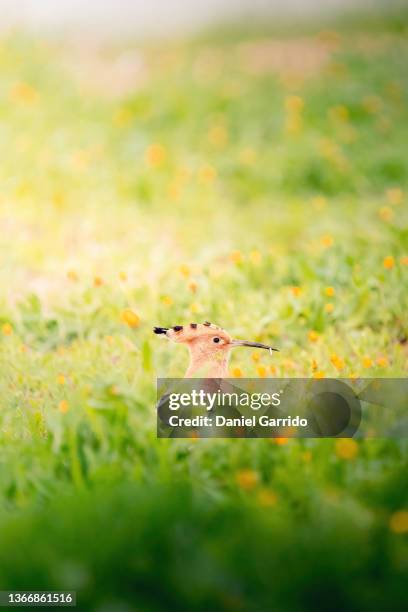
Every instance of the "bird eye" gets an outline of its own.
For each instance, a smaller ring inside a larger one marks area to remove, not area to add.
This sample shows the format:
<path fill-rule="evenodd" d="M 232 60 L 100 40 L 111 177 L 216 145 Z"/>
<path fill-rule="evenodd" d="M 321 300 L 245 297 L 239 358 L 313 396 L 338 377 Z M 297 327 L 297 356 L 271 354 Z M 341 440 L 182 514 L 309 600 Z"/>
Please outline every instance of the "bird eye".
<path fill-rule="evenodd" d="M 214 337 L 213 340 L 214 343 L 218 343 L 220 342 L 220 338 L 218 337 Z"/>

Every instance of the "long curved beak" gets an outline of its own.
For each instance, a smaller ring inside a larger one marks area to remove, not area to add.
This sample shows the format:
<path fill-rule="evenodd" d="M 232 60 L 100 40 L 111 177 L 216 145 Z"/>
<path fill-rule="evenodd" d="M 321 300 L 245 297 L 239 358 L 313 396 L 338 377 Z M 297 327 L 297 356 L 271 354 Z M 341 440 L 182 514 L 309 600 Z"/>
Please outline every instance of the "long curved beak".
<path fill-rule="evenodd" d="M 240 346 L 252 347 L 265 349 L 271 351 L 275 351 L 279 352 L 279 349 L 274 348 L 268 345 L 267 345 L 261 343 L 248 341 L 240 340 L 234 340 L 230 343 L 233 347 Z"/>

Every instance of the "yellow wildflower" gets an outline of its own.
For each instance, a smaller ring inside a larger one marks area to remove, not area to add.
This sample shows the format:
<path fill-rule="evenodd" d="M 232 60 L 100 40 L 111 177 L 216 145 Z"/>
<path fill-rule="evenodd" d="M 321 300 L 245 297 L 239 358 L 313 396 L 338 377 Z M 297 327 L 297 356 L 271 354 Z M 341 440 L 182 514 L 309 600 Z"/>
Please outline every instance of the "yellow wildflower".
<path fill-rule="evenodd" d="M 140 324 L 140 318 L 133 310 L 129 309 L 125 309 L 121 314 L 121 318 L 122 322 L 128 325 L 129 327 L 134 328 L 138 327 Z"/>
<path fill-rule="evenodd" d="M 3 335 L 8 336 L 12 335 L 13 331 L 13 330 L 12 326 L 8 323 L 4 323 L 2 327 L 2 331 Z"/>
<path fill-rule="evenodd" d="M 231 369 L 231 373 L 232 377 L 237 378 L 242 378 L 243 376 L 243 372 L 240 367 L 234 367 Z"/>
<path fill-rule="evenodd" d="M 379 216 L 383 221 L 387 222 L 391 221 L 394 215 L 394 211 L 389 207 L 387 206 L 383 206 L 385 207 L 380 208 L 378 212 Z"/>
<path fill-rule="evenodd" d="M 244 490 L 249 491 L 254 489 L 257 485 L 259 481 L 259 477 L 257 472 L 253 470 L 249 469 L 245 469 L 238 472 L 236 476 L 236 480 L 238 485 Z"/>
<path fill-rule="evenodd" d="M 333 287 L 329 286 L 325 288 L 325 295 L 328 297 L 333 297 L 335 294 L 335 289 Z"/>
<path fill-rule="evenodd" d="M 195 302 L 190 305 L 190 311 L 194 314 L 200 313 L 203 310 L 200 304 Z"/>
<path fill-rule="evenodd" d="M 401 188 L 391 188 L 386 191 L 386 197 L 389 203 L 393 205 L 397 205 L 402 203 L 404 197 L 404 193 Z"/>
<path fill-rule="evenodd" d="M 263 378 L 267 376 L 267 369 L 265 366 L 260 364 L 261 365 L 258 365 L 256 369 L 259 377 Z"/>
<path fill-rule="evenodd" d="M 249 257 L 250 261 L 255 265 L 259 265 L 261 263 L 262 259 L 262 255 L 258 250 L 254 250 L 250 252 Z"/>
<path fill-rule="evenodd" d="M 334 245 L 334 240 L 332 236 L 328 234 L 326 234 L 322 236 L 320 240 L 321 245 L 325 248 L 329 248 Z"/>
<path fill-rule="evenodd" d="M 69 408 L 69 404 L 68 404 L 67 400 L 61 400 L 58 405 L 58 408 L 60 412 L 64 414 L 68 412 Z"/>
<path fill-rule="evenodd" d="M 179 271 L 182 276 L 186 278 L 190 277 L 191 271 L 190 267 L 186 264 L 181 264 L 179 267 Z"/>
<path fill-rule="evenodd" d="M 75 270 L 69 270 L 67 273 L 67 277 L 70 281 L 74 282 L 78 281 L 78 276 Z"/>
<path fill-rule="evenodd" d="M 393 513 L 390 518 L 389 524 L 390 528 L 394 533 L 399 534 L 403 534 L 408 532 L 408 510 L 400 510 Z"/>
<path fill-rule="evenodd" d="M 376 364 L 380 367 L 382 368 L 386 368 L 389 366 L 389 362 L 387 358 L 383 356 L 379 356 L 376 360 Z"/>
<path fill-rule="evenodd" d="M 288 443 L 289 439 L 290 438 L 284 437 L 276 437 L 272 439 L 276 445 L 285 445 Z"/>
<path fill-rule="evenodd" d="M 165 148 L 162 144 L 158 143 L 153 143 L 146 149 L 145 156 L 146 163 L 151 167 L 158 167 L 163 164 L 167 156 L 167 153 Z"/>
<path fill-rule="evenodd" d="M 319 334 L 315 331 L 314 330 L 310 330 L 308 333 L 308 340 L 311 342 L 317 342 L 319 338 Z"/>
<path fill-rule="evenodd" d="M 19 82 L 14 84 L 11 90 L 10 95 L 14 100 L 24 104 L 31 104 L 36 102 L 38 98 L 38 94 L 36 90 L 30 85 L 24 82 Z"/>
<path fill-rule="evenodd" d="M 320 379 L 325 378 L 325 373 L 323 371 L 319 370 L 313 374 L 313 378 L 316 379 Z"/>
<path fill-rule="evenodd" d="M 203 166 L 199 169 L 198 176 L 200 182 L 208 184 L 213 183 L 217 176 L 217 171 L 213 166 L 207 165 Z"/>
<path fill-rule="evenodd" d="M 173 305 L 174 302 L 171 296 L 166 295 L 161 298 L 162 303 L 166 306 L 170 306 Z"/>
<path fill-rule="evenodd" d="M 64 385 L 66 381 L 65 376 L 63 374 L 59 374 L 57 377 L 57 384 L 62 385 Z"/>
<path fill-rule="evenodd" d="M 355 458 L 358 453 L 358 445 L 353 439 L 349 438 L 341 438 L 336 440 L 335 447 L 337 456 L 342 459 L 351 460 Z"/>
<path fill-rule="evenodd" d="M 336 354 L 332 354 L 330 358 L 330 360 L 333 365 L 336 369 L 340 371 L 344 369 L 345 365 L 344 360 L 337 355 Z"/>
<path fill-rule="evenodd" d="M 238 250 L 235 250 L 231 252 L 230 257 L 231 262 L 237 265 L 242 263 L 243 261 L 243 257 L 242 253 Z"/>
<path fill-rule="evenodd" d="M 261 488 L 257 495 L 257 500 L 260 506 L 265 507 L 271 507 L 275 505 L 277 501 L 277 497 L 275 493 L 269 489 L 267 488 Z"/>
<path fill-rule="evenodd" d="M 367 356 L 365 356 L 362 360 L 362 366 L 366 369 L 368 369 L 372 367 L 373 366 L 373 362 L 371 358 Z"/>
<path fill-rule="evenodd" d="M 394 267 L 395 263 L 394 257 L 392 256 L 386 256 L 383 261 L 383 265 L 385 269 L 390 270 Z"/>
<path fill-rule="evenodd" d="M 334 305 L 331 303 L 326 303 L 324 307 L 324 311 L 329 314 L 333 313 L 334 309 Z"/>
<path fill-rule="evenodd" d="M 292 286 L 290 289 L 290 290 L 293 295 L 293 296 L 298 297 L 300 296 L 302 292 L 302 288 L 298 286 Z"/>

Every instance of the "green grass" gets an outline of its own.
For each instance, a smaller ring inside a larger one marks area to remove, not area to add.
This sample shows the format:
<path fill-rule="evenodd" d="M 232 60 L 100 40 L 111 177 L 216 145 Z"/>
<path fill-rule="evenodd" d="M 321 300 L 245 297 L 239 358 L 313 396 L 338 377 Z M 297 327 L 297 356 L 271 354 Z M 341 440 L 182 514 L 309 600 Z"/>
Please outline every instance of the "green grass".
<path fill-rule="evenodd" d="M 207 609 L 240 610 L 385 609 L 401 607 L 407 566 L 405 542 L 407 494 L 405 441 L 370 440 L 343 446 L 335 441 L 202 440 L 194 442 L 155 439 L 155 376 L 183 376 L 187 357 L 182 347 L 173 346 L 152 335 L 152 327 L 210 319 L 238 336 L 279 346 L 281 353 L 255 361 L 250 351 L 235 351 L 231 368 L 246 376 L 407 376 L 408 170 L 408 98 L 406 22 L 384 22 L 373 29 L 360 27 L 278 39 L 264 33 L 204 36 L 192 41 L 99 49 L 29 39 L 15 32 L 0 44 L 0 285 L 0 392 L 0 589 L 77 589 L 81 609 L 114 610 Z"/>

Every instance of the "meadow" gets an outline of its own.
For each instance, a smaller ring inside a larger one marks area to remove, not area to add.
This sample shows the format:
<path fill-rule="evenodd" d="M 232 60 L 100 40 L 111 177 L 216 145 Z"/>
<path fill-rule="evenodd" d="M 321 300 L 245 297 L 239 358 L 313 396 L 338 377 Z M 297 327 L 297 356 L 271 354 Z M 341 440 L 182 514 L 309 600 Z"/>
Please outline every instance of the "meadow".
<path fill-rule="evenodd" d="M 177 610 L 403 610 L 407 574 L 408 492 L 405 440 L 157 440 L 155 378 L 184 375 L 187 352 L 153 335 L 152 327 L 211 320 L 237 336 L 278 346 L 279 354 L 235 350 L 231 364 L 231 377 L 407 377 L 408 367 L 407 277 L 408 273 L 408 56 L 407 19 L 400 19 L 301 31 L 225 29 L 188 40 L 104 45 L 84 40 L 44 40 L 13 31 L 0 40 L 0 363 L 0 589 L 77 589 L 79 609 L 104 611 Z"/>

